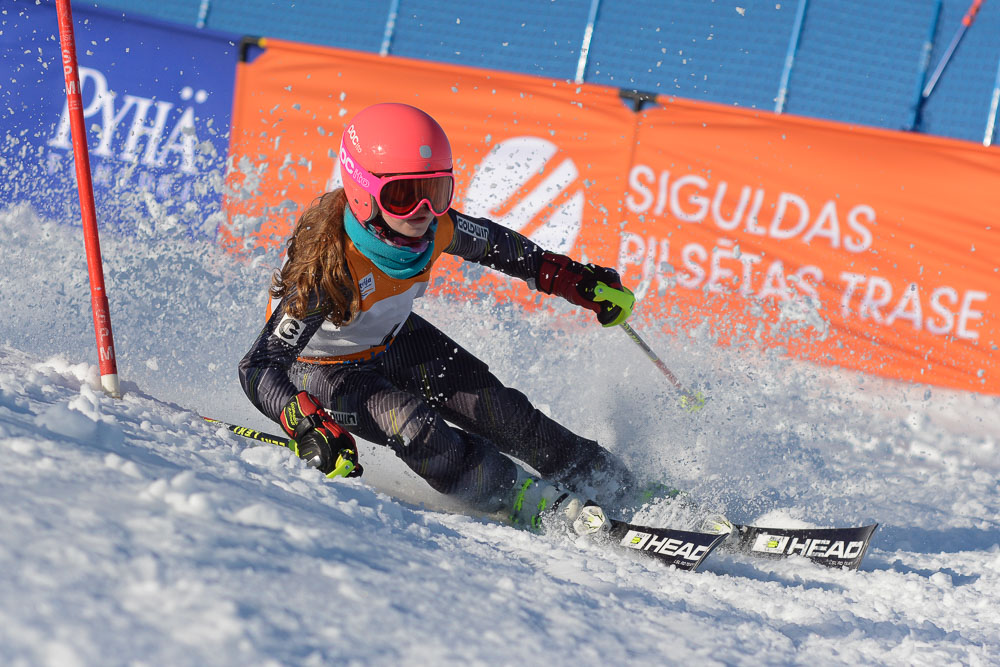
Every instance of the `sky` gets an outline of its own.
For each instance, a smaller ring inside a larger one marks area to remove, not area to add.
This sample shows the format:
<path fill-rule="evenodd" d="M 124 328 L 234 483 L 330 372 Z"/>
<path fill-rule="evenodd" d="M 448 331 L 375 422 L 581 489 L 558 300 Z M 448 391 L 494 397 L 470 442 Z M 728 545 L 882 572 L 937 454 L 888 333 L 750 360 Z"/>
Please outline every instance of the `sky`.
<path fill-rule="evenodd" d="M 82 236 L 72 220 L 45 220 L 24 204 L 0 208 L 5 316 L 0 324 L 0 625 L 0 663 L 8 665 L 642 664 L 995 664 L 1000 661 L 999 398 L 892 382 L 792 361 L 762 350 L 725 350 L 698 336 L 668 337 L 637 308 L 635 327 L 678 376 L 712 396 L 698 417 L 680 410 L 666 380 L 622 331 L 602 328 L 564 303 L 531 314 L 480 295 L 472 299 L 428 295 L 416 309 L 489 364 L 494 372 L 564 424 L 614 450 L 645 480 L 670 482 L 743 523 L 815 526 L 881 524 L 859 571 L 828 570 L 800 559 L 769 561 L 716 551 L 696 572 L 683 572 L 557 532 L 537 536 L 468 514 L 424 485 L 389 453 L 361 441 L 364 478 L 327 481 L 284 449 L 243 439 L 199 418 L 204 415 L 277 433 L 279 428 L 254 410 L 239 388 L 235 366 L 263 323 L 264 292 L 276 256 L 231 256 L 162 222 L 139 225 L 131 236 L 103 236 L 104 265 L 124 396 L 117 400 L 100 393 Z M 654 524 L 671 512 L 664 504 L 626 518 Z"/>

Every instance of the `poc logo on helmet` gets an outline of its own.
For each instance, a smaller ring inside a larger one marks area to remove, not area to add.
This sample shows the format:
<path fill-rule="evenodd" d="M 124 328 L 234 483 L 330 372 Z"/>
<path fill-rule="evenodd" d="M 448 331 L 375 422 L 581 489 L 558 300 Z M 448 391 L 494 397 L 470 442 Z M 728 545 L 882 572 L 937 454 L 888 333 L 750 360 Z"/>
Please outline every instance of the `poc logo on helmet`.
<path fill-rule="evenodd" d="M 353 124 L 351 124 L 346 131 L 350 139 L 352 144 L 359 153 L 361 149 L 360 142 L 357 136 L 355 128 Z"/>
<path fill-rule="evenodd" d="M 363 187 L 367 188 L 370 184 L 369 180 L 358 172 L 355 168 L 355 163 L 351 157 L 346 153 L 346 148 L 342 146 L 339 155 L 340 160 L 344 167 L 344 168 L 353 179 Z"/>
<path fill-rule="evenodd" d="M 304 323 L 294 318 L 287 314 L 285 314 L 276 327 L 272 336 L 290 345 L 294 345 L 299 339 L 305 327 Z"/>

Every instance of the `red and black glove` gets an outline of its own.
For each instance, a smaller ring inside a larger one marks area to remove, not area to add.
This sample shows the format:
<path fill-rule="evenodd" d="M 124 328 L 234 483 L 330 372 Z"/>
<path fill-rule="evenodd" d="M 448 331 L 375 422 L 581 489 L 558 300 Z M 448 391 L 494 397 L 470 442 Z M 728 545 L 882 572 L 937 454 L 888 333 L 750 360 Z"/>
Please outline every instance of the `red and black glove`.
<path fill-rule="evenodd" d="M 622 285 L 619 274 L 613 269 L 590 264 L 584 265 L 563 255 L 546 252 L 543 256 L 536 283 L 539 290 L 545 293 L 559 295 L 572 303 L 589 309 L 595 312 L 600 323 L 606 327 L 620 324 L 630 316 L 635 299 L 632 292 Z"/>
<path fill-rule="evenodd" d="M 363 469 L 358 462 L 358 451 L 353 437 L 330 417 L 309 393 L 302 391 L 289 401 L 283 409 L 280 418 L 281 426 L 292 439 L 289 446 L 300 458 L 330 477 L 342 476 L 353 477 L 362 475 Z"/>

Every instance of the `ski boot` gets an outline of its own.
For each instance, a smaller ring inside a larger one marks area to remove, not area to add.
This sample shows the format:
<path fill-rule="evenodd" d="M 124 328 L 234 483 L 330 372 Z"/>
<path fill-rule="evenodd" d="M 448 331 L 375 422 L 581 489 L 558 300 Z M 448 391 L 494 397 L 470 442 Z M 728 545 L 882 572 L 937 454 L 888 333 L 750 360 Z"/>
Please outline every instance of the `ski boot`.
<path fill-rule="evenodd" d="M 504 503 L 508 521 L 513 525 L 536 533 L 541 532 L 545 524 L 559 521 L 570 527 L 576 535 L 596 535 L 608 532 L 611 524 L 600 507 L 565 489 L 530 474 L 518 466 L 518 476 Z"/>
<path fill-rule="evenodd" d="M 725 515 L 720 512 L 715 512 L 704 516 L 697 526 L 697 532 L 701 532 L 710 533 L 718 535 L 728 535 L 733 533 L 734 529 L 734 525 Z"/>

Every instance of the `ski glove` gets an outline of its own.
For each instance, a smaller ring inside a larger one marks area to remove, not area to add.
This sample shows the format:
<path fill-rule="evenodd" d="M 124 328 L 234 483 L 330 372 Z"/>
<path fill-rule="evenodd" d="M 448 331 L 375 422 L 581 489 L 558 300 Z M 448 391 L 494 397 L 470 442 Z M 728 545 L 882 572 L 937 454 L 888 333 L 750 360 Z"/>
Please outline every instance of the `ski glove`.
<path fill-rule="evenodd" d="M 356 477 L 362 475 L 363 469 L 358 462 L 358 451 L 353 437 L 330 417 L 314 398 L 303 390 L 287 403 L 283 409 L 280 418 L 281 426 L 291 438 L 289 446 L 296 454 L 310 465 L 318 469 L 328 477 Z"/>
<path fill-rule="evenodd" d="M 635 299 L 633 293 L 622 285 L 619 274 L 613 269 L 590 264 L 584 265 L 563 255 L 546 252 L 543 256 L 536 282 L 538 289 L 547 294 L 556 294 L 576 305 L 582 306 L 595 312 L 600 323 L 606 327 L 617 325 L 625 321 L 631 314 Z"/>

